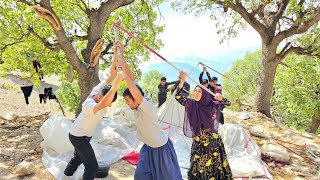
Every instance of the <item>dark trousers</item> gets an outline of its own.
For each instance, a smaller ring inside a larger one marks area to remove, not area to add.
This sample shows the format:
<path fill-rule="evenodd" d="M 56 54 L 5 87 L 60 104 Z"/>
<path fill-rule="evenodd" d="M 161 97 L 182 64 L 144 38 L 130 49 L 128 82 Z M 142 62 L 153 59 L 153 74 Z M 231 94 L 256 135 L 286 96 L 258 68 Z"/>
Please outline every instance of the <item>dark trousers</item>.
<path fill-rule="evenodd" d="M 92 147 L 90 143 L 91 137 L 81 136 L 83 137 L 77 137 L 70 134 L 69 135 L 70 142 L 71 142 L 75 149 L 74 156 L 69 162 L 64 172 L 65 176 L 72 176 L 79 166 L 83 163 L 85 167 L 84 173 L 83 176 L 83 180 L 93 180 L 98 170 L 98 163 L 96 158 Z"/>
<path fill-rule="evenodd" d="M 158 107 L 160 107 L 166 100 L 166 96 L 164 96 L 158 95 Z"/>
<path fill-rule="evenodd" d="M 45 104 L 46 102 L 47 97 L 43 94 L 39 94 L 40 103 L 42 104 L 42 100 Z"/>
<path fill-rule="evenodd" d="M 224 115 L 221 111 L 220 114 L 221 112 L 220 119 L 221 120 L 219 120 L 221 124 L 224 124 Z"/>
<path fill-rule="evenodd" d="M 26 104 L 29 104 L 29 100 L 28 99 L 30 96 L 33 89 L 33 85 L 31 86 L 26 86 L 20 87 L 24 95 L 25 100 Z"/>

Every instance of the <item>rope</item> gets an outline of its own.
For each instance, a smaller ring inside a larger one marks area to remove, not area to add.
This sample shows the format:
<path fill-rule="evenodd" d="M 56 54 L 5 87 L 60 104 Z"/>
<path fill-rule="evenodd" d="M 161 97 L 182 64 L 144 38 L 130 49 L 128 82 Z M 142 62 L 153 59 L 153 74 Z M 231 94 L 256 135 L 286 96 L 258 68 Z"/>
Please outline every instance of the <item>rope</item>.
<path fill-rule="evenodd" d="M 265 136 L 270 140 L 273 140 L 274 141 L 281 146 L 285 148 L 291 152 L 302 158 L 311 164 L 315 165 L 315 166 L 319 167 L 320 166 L 313 162 L 312 161 L 310 158 L 301 156 L 300 154 L 293 150 L 288 147 L 284 146 L 285 145 L 278 143 L 281 142 L 291 144 L 293 145 L 302 147 L 306 149 L 306 145 L 303 146 L 301 145 L 296 144 L 289 142 L 277 139 L 278 138 L 273 138 L 269 136 Z"/>
<path fill-rule="evenodd" d="M 315 164 L 317 163 L 312 162 L 312 160 L 306 157 L 301 156 L 301 155 L 288 147 L 285 146 L 277 142 L 277 144 L 278 144 L 283 147 L 295 154 L 300 157 L 304 159 L 311 164 L 315 165 L 315 166 L 319 167 L 319 165 Z"/>
<path fill-rule="evenodd" d="M 297 146 L 304 147 L 302 148 L 306 149 L 306 144 L 304 145 L 300 145 L 289 142 L 285 141 L 275 138 L 271 138 L 271 139 L 285 143 L 286 143 Z"/>
<path fill-rule="evenodd" d="M 317 159 L 320 160 L 320 158 L 317 156 L 312 152 L 308 149 L 306 150 Z"/>
<path fill-rule="evenodd" d="M 180 72 L 181 70 L 178 68 L 173 64 L 166 59 L 154 50 L 139 39 L 131 33 L 122 27 L 118 24 L 116 23 L 114 23 L 112 24 L 126 33 L 139 43 L 146 48 L 156 55 L 171 66 L 175 69 Z M 207 88 L 193 79 L 187 74 L 187 77 L 193 82 L 205 90 L 210 94 L 214 96 L 215 96 L 215 94 Z"/>
<path fill-rule="evenodd" d="M 177 125 L 174 125 L 174 124 L 163 121 L 159 119 L 158 120 L 158 121 L 166 124 L 169 124 L 169 126 L 173 126 L 181 128 L 183 128 Z M 168 127 L 167 126 L 167 128 L 168 128 Z"/>
<path fill-rule="evenodd" d="M 62 106 L 61 105 L 60 100 L 59 102 L 58 97 L 56 100 L 58 103 L 61 109 L 64 116 L 65 116 L 65 113 Z"/>

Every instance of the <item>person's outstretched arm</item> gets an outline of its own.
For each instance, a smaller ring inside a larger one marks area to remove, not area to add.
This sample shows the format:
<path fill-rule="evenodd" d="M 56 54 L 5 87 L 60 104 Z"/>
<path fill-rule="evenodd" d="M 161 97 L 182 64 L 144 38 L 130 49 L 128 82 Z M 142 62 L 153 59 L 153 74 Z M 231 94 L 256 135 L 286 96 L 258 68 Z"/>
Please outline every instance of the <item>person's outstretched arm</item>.
<path fill-rule="evenodd" d="M 201 72 L 199 76 L 199 80 L 200 84 L 203 84 L 203 73 L 205 72 Z"/>
<path fill-rule="evenodd" d="M 209 72 L 207 71 L 206 73 L 208 78 L 208 82 L 210 82 L 212 78 L 211 77 Z"/>
<path fill-rule="evenodd" d="M 125 76 L 125 80 L 127 84 L 127 86 L 134 99 L 136 100 L 139 105 L 143 102 L 143 97 L 141 93 L 132 79 L 127 75 Z"/>
<path fill-rule="evenodd" d="M 115 44 L 115 48 L 117 47 L 119 47 L 121 50 L 122 55 L 124 63 L 122 69 L 124 71 L 125 71 L 127 77 L 128 75 L 130 79 L 135 80 L 135 78 L 134 74 L 131 70 L 129 66 L 125 60 L 124 57 L 124 48 L 123 44 L 119 41 L 118 40 Z M 118 58 L 118 55 L 116 49 L 115 49 L 115 53 L 117 56 Z"/>
<path fill-rule="evenodd" d="M 121 82 L 124 78 L 124 72 L 118 72 L 116 78 L 115 82 L 114 83 L 111 87 L 107 94 L 105 95 L 104 96 L 101 101 L 94 106 L 93 111 L 95 113 L 102 109 L 106 107 L 111 106 L 112 103 L 116 92 L 119 87 Z"/>
<path fill-rule="evenodd" d="M 112 82 L 117 75 L 117 65 L 116 67 L 117 61 L 117 56 L 115 55 L 111 65 L 109 74 L 105 80 L 104 82 L 100 82 L 98 85 L 93 88 L 89 96 L 90 97 L 94 95 L 97 95 L 101 89 L 102 88 L 107 85 L 112 83 Z"/>

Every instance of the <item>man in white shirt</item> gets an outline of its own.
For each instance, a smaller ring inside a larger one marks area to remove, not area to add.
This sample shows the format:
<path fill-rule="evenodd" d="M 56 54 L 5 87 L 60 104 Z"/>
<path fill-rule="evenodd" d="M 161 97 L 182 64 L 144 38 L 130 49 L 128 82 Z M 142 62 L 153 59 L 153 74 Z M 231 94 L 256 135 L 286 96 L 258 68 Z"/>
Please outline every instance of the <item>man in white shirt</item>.
<path fill-rule="evenodd" d="M 180 170 L 177 159 L 177 156 L 171 141 L 158 126 L 157 108 L 150 102 L 143 98 L 144 94 L 141 88 L 135 84 L 133 80 L 131 75 L 133 74 L 129 68 L 123 68 L 126 74 L 125 78 L 128 88 L 124 91 L 123 96 L 126 104 L 132 109 L 137 111 L 138 116 L 136 121 L 137 129 L 137 136 L 144 144 L 140 151 L 139 160 L 136 169 L 134 177 L 135 180 L 182 180 L 182 176 Z M 129 67 L 124 61 L 118 63 L 120 67 Z"/>
<path fill-rule="evenodd" d="M 118 57 L 115 51 L 114 59 L 111 68 L 110 73 L 105 82 L 102 82 L 95 87 L 93 89 L 87 99 L 83 102 L 82 106 L 82 110 L 72 125 L 70 130 L 69 137 L 70 140 L 75 149 L 74 153 L 74 157 L 70 160 L 64 172 L 64 176 L 72 176 L 77 169 L 79 165 L 84 164 L 85 168 L 83 176 L 83 180 L 93 180 L 98 170 L 98 163 L 93 149 L 90 143 L 91 138 L 94 131 L 97 125 L 102 119 L 106 113 L 107 109 L 117 98 L 117 90 L 120 84 L 124 77 L 124 72 L 117 72 L 116 62 Z M 111 87 L 111 82 L 116 78 L 114 83 Z"/>

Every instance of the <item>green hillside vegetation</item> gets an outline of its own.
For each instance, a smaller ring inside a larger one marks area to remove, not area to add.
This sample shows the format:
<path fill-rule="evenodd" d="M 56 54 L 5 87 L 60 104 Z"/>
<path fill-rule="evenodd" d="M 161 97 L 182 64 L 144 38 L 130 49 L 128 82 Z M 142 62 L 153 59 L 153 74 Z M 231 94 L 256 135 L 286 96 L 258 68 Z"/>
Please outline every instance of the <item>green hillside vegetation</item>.
<path fill-rule="evenodd" d="M 275 117 L 275 121 L 297 129 L 302 131 L 315 132 L 320 133 L 318 129 L 320 118 L 319 114 L 320 110 L 320 59 L 305 56 L 289 55 L 277 69 L 277 70 L 271 103 L 271 108 Z M 261 65 L 261 51 L 247 54 L 244 59 L 235 62 L 231 69 L 225 74 L 230 78 L 223 78 L 223 92 L 226 97 L 235 102 L 237 99 L 242 102 L 252 104 L 257 85 L 258 79 L 259 69 Z M 236 103 L 229 108 L 240 111 L 240 106 Z"/>

